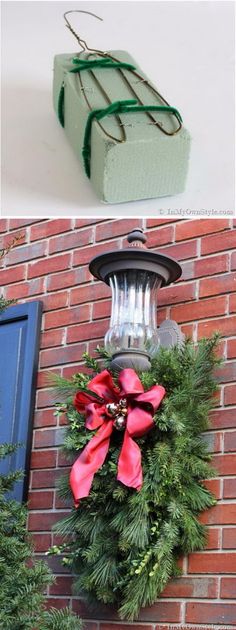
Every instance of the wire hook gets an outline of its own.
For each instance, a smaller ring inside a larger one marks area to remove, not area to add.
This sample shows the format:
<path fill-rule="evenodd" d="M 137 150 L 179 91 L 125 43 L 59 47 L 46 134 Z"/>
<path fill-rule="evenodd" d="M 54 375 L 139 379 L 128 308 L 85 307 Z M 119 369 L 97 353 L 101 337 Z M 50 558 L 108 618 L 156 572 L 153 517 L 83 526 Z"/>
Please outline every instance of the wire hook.
<path fill-rule="evenodd" d="M 77 12 L 87 14 L 92 16 L 96 18 L 101 21 L 103 21 L 103 19 L 92 12 L 80 10 L 69 10 L 71 11 L 66 11 L 63 15 L 64 19 L 66 23 L 66 26 L 75 37 L 77 40 L 83 51 L 96 52 L 103 54 L 104 54 L 104 52 L 99 50 L 94 49 L 89 47 L 84 39 L 81 39 L 79 36 L 72 27 L 69 21 L 66 16 L 69 14 Z"/>

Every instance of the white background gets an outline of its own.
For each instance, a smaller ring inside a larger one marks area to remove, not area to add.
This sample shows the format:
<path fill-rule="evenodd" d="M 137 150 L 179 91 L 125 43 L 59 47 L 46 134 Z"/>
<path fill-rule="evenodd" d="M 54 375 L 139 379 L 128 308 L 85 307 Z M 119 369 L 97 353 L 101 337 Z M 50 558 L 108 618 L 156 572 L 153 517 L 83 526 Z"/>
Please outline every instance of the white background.
<path fill-rule="evenodd" d="M 94 216 L 124 216 L 141 215 L 154 216 L 175 209 L 234 211 L 234 90 L 233 85 L 234 63 L 234 3 L 226 1 L 199 2 L 139 1 L 72 2 L 44 1 L 33 2 L 2 2 L 3 14 L 3 141 L 2 216 L 44 216 L 67 215 Z M 77 42 L 65 27 L 62 16 L 63 12 L 72 9 L 90 10 L 103 18 L 103 22 L 82 14 L 72 16 L 74 27 L 91 47 L 104 49 L 124 49 L 131 53 L 168 101 L 175 104 L 192 136 L 192 148 L 186 192 L 179 196 L 114 205 L 104 205 L 98 201 L 57 120 L 52 108 L 52 71 L 54 54 L 79 51 Z"/>

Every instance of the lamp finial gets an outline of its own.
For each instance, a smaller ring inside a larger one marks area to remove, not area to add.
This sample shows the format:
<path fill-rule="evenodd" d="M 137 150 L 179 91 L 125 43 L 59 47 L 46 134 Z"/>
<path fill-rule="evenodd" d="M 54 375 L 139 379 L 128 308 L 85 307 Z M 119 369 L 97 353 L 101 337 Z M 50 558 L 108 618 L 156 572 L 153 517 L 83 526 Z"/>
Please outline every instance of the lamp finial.
<path fill-rule="evenodd" d="M 147 238 L 144 234 L 142 228 L 136 227 L 138 228 L 135 228 L 128 234 L 127 239 L 129 243 L 128 247 L 138 247 L 143 249 L 147 249 L 145 244 L 147 240 Z"/>

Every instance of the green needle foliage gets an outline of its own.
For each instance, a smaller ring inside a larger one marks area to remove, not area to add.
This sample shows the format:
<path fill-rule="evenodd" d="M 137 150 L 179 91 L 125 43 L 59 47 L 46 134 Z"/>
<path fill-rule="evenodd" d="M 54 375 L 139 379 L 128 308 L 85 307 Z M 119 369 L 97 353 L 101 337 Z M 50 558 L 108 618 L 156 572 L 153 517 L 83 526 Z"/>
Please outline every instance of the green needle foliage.
<path fill-rule="evenodd" d="M 153 604 L 171 578 L 180 574 L 177 561 L 181 555 L 204 548 L 206 540 L 206 527 L 198 521 L 199 512 L 216 504 L 215 498 L 204 486 L 203 480 L 216 474 L 209 464 L 210 457 L 204 432 L 209 428 L 208 415 L 213 404 L 212 397 L 218 388 L 212 371 L 219 362 L 215 352 L 218 336 L 200 341 L 197 349 L 188 339 L 183 346 L 170 349 L 161 349 L 153 361 L 151 371 L 140 375 L 145 390 L 158 383 L 165 387 L 167 394 L 155 417 L 155 428 L 137 441 L 141 449 L 144 480 L 142 489 L 138 492 L 119 483 L 116 478 L 117 462 L 123 438 L 121 432 L 113 432 L 108 456 L 103 466 L 95 476 L 90 495 L 81 501 L 78 509 L 72 508 L 71 513 L 55 527 L 68 541 L 60 548 L 52 548 L 51 553 L 64 553 L 64 563 L 70 565 L 76 575 L 75 593 L 85 593 L 91 603 L 99 601 L 117 606 L 121 619 L 132 620 L 137 618 L 141 607 Z M 78 413 L 73 406 L 73 397 L 76 383 L 84 389 L 84 376 L 77 374 L 71 382 L 62 382 L 62 390 L 71 391 L 71 397 L 61 405 L 57 403 L 57 413 L 64 412 L 66 407 L 69 424 L 63 450 L 74 460 L 93 434 L 84 428 L 84 416 Z M 60 495 L 66 499 L 70 494 L 68 476 L 61 481 Z M 97 363 L 86 356 L 87 363 L 93 370 L 93 374 L 101 369 Z M 60 380 L 57 379 L 57 392 L 60 388 Z"/>
<path fill-rule="evenodd" d="M 33 561 L 33 550 L 26 527 L 27 515 L 27 508 L 18 502 L 9 498 L 5 495 L 12 490 L 16 481 L 22 478 L 22 473 L 18 471 L 6 475 L 0 474 L 0 630 L 82 630 L 81 620 L 77 617 L 67 608 L 60 610 L 52 609 L 46 610 L 44 593 L 47 586 L 54 582 L 54 578 L 45 561 Z M 16 451 L 17 445 L 2 444 L 0 448 L 0 460 L 3 460 Z"/>
<path fill-rule="evenodd" d="M 46 610 L 44 593 L 47 586 L 55 581 L 45 561 L 33 561 L 33 549 L 26 529 L 27 513 L 26 507 L 18 502 L 9 498 L 5 495 L 12 490 L 15 482 L 22 477 L 22 473 L 18 471 L 6 475 L 0 474 L 0 630 L 82 630 L 81 620 L 77 617 L 67 608 L 60 610 L 52 609 Z M 4 459 L 16 451 L 17 445 L 2 444 L 0 448 L 0 461 Z"/>

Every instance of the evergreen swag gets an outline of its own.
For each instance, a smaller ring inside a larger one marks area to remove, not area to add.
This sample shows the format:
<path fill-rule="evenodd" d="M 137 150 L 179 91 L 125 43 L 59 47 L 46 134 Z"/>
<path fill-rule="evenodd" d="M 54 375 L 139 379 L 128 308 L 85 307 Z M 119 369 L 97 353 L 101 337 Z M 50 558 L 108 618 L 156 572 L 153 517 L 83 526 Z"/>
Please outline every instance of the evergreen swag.
<path fill-rule="evenodd" d="M 213 405 L 212 396 L 218 388 L 212 371 L 219 362 L 215 352 L 218 339 L 216 334 L 213 338 L 201 340 L 197 348 L 188 339 L 183 346 L 170 349 L 161 349 L 154 360 L 150 371 L 139 375 L 145 390 L 158 383 L 164 386 L 167 392 L 161 407 L 154 418 L 157 427 L 137 441 L 141 449 L 144 480 L 142 489 L 138 492 L 123 485 L 116 480 L 117 461 L 123 436 L 121 432 L 113 431 L 109 453 L 103 466 L 95 475 L 90 495 L 81 501 L 78 509 L 73 508 L 70 514 L 57 524 L 56 531 L 66 537 L 65 545 L 51 549 L 51 553 L 65 553 L 63 561 L 71 567 L 77 576 L 75 580 L 75 593 L 85 593 L 90 603 L 99 601 L 117 606 L 121 619 L 132 620 L 138 616 L 140 608 L 152 604 L 162 592 L 169 579 L 180 574 L 177 561 L 181 555 L 204 548 L 206 540 L 206 529 L 197 519 L 198 514 L 216 503 L 215 497 L 204 487 L 203 480 L 216 474 L 209 464 L 210 457 L 206 440 L 201 433 L 209 428 L 208 413 Z M 63 449 L 72 461 L 95 433 L 84 429 L 85 418 L 74 409 L 73 402 L 74 392 L 85 389 L 91 377 L 80 373 L 68 381 L 56 376 L 55 381 L 57 392 L 65 402 L 57 403 L 57 415 L 66 412 L 69 423 Z M 71 495 L 67 476 L 61 479 L 59 495 L 65 499 Z M 92 369 L 92 377 L 101 370 L 98 362 L 85 354 L 87 366 Z M 109 357 L 98 348 L 100 355 L 105 361 L 105 367 L 109 368 Z"/>

